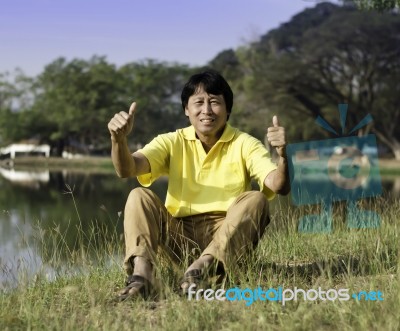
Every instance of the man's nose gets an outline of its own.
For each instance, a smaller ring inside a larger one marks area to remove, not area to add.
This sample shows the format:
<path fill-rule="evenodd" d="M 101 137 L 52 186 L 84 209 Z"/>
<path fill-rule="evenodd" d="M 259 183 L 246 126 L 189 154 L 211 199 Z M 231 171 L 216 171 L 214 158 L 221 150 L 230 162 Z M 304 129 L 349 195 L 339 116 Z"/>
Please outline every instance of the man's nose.
<path fill-rule="evenodd" d="M 202 113 L 208 114 L 213 112 L 212 111 L 211 103 L 205 102 L 202 109 Z"/>

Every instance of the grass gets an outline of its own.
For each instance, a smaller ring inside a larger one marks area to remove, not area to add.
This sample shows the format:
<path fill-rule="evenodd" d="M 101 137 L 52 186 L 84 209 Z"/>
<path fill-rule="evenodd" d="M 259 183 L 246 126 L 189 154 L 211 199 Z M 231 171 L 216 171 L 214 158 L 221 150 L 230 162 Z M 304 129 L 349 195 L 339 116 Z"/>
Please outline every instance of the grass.
<path fill-rule="evenodd" d="M 89 171 L 101 171 L 114 173 L 115 171 L 112 164 L 110 156 L 103 156 L 99 157 L 95 156 L 87 156 L 71 159 L 66 159 L 58 157 L 52 157 L 48 158 L 35 156 L 20 156 L 12 161 L 14 168 L 22 170 L 36 168 L 40 169 L 47 168 L 54 170 L 66 169 L 73 170 L 80 169 Z M 381 175 L 400 175 L 400 162 L 394 159 L 380 158 L 379 161 L 379 168 Z M 8 166 L 11 161 L 9 160 L 0 160 L 0 165 Z"/>
<path fill-rule="evenodd" d="M 69 159 L 58 157 L 51 157 L 47 158 L 39 156 L 20 156 L 12 160 L 0 160 L 0 166 L 13 168 L 17 170 L 27 170 L 32 171 L 33 169 L 40 170 L 48 169 L 54 171 L 67 169 L 70 171 L 74 171 L 104 173 L 115 173 L 110 156 L 84 156 L 77 158 Z"/>
<path fill-rule="evenodd" d="M 313 211 L 311 207 L 293 210 L 283 210 L 277 206 L 273 212 L 273 220 L 254 254 L 231 277 L 230 288 L 240 283 L 239 288 L 274 287 L 312 289 L 333 289 L 348 288 L 351 293 L 361 291 L 382 291 L 384 301 L 320 301 L 289 301 L 284 306 L 278 302 L 256 301 L 248 307 L 244 301 L 190 301 L 173 293 L 179 276 L 165 260 L 161 260 L 157 268 L 157 273 L 163 286 L 162 298 L 156 301 L 138 300 L 115 304 L 111 300 L 124 281 L 124 274 L 121 266 L 123 242 L 118 234 L 105 233 L 100 225 L 94 225 L 88 233 L 78 232 L 76 250 L 63 248 L 63 235 L 55 228 L 51 231 L 38 231 L 38 243 L 46 235 L 52 243 L 49 248 L 39 244 L 42 257 L 57 270 L 57 277 L 52 281 L 37 276 L 33 282 L 21 282 L 18 287 L 0 294 L 0 325 L 2 330 L 146 330 L 158 329 L 173 330 L 376 330 L 398 330 L 400 326 L 400 313 L 399 230 L 400 199 L 379 199 L 363 202 L 366 208 L 373 209 L 381 215 L 381 226 L 376 229 L 347 229 L 344 219 L 344 207 L 339 204 L 334 207 L 334 228 L 331 234 L 305 234 L 297 232 L 298 217 Z"/>

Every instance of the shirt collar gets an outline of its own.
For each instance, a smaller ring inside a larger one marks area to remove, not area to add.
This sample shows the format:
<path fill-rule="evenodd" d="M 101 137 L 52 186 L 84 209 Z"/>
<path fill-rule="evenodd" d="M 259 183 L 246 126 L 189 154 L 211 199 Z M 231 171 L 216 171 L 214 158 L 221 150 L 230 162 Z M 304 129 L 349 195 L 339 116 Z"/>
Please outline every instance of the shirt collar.
<path fill-rule="evenodd" d="M 236 129 L 232 127 L 231 127 L 227 122 L 223 133 L 218 142 L 227 142 L 233 139 L 234 135 L 235 135 Z M 182 130 L 183 134 L 183 137 L 187 140 L 197 140 L 196 135 L 194 127 L 192 125 L 188 127 L 187 127 Z"/>

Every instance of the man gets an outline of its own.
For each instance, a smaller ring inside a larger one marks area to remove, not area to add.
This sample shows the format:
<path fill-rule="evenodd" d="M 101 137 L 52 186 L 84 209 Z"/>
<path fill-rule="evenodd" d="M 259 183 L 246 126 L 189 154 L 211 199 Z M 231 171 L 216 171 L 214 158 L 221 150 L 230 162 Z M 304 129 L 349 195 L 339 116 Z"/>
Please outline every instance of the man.
<path fill-rule="evenodd" d="M 133 127 L 136 103 L 132 103 L 128 113 L 122 112 L 115 115 L 108 124 L 112 142 L 112 161 L 119 177 L 137 177 L 142 186 L 148 186 L 162 175 L 169 175 L 168 189 L 165 204 L 150 190 L 143 188 L 134 188 L 127 199 L 124 216 L 126 254 L 124 262 L 128 277 L 126 287 L 120 294 L 120 300 L 140 295 L 147 297 L 151 291 L 154 280 L 153 269 L 159 246 L 174 259 L 180 262 L 190 250 L 199 249 L 201 254 L 187 269 L 181 282 L 183 294 L 193 283 L 197 286 L 207 277 L 213 265 L 219 274 L 235 267 L 250 249 L 255 247 L 269 222 L 268 199 L 272 199 L 276 193 L 286 195 L 289 191 L 288 170 L 285 149 L 286 144 L 284 128 L 279 126 L 277 116 L 273 117 L 273 127 L 268 128 L 267 138 L 271 146 L 275 147 L 279 156 L 277 165 L 272 162 L 268 152 L 260 141 L 232 127 L 227 123 L 232 110 L 233 94 L 229 85 L 221 75 L 213 71 L 206 71 L 192 76 L 184 87 L 181 95 L 182 107 L 192 126 L 174 132 L 159 135 L 143 148 L 131 154 L 128 147 L 127 138 Z M 252 178 L 260 185 L 260 192 L 252 191 L 250 185 Z"/>

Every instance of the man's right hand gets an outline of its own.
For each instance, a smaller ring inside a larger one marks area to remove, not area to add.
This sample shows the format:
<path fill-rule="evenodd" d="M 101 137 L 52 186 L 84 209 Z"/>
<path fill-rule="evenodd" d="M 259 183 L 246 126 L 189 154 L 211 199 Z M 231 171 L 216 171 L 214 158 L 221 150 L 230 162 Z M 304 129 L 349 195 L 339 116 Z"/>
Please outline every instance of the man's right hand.
<path fill-rule="evenodd" d="M 131 105 L 128 113 L 122 111 L 114 115 L 108 124 L 108 128 L 111 135 L 111 139 L 115 141 L 119 141 L 129 135 L 132 130 L 134 122 L 134 117 L 136 105 L 136 102 L 133 102 Z"/>

